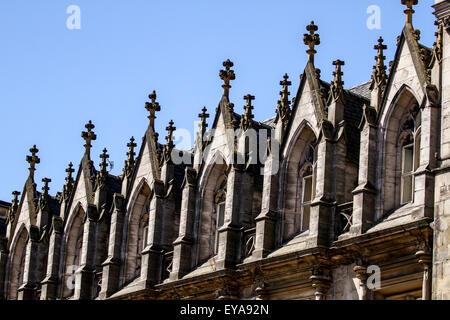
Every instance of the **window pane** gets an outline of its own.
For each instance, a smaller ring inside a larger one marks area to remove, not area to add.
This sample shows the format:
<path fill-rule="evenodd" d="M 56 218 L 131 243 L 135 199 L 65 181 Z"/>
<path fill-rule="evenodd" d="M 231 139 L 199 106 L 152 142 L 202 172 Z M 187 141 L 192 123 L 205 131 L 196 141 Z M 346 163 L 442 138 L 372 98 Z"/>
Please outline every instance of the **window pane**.
<path fill-rule="evenodd" d="M 403 157 L 403 173 L 408 173 L 413 171 L 413 146 L 409 146 L 404 148 Z"/>
<path fill-rule="evenodd" d="M 308 204 L 309 205 L 304 205 L 303 209 L 302 222 L 302 227 L 301 231 L 305 231 L 309 230 L 310 214 L 310 205 Z"/>
<path fill-rule="evenodd" d="M 223 226 L 224 224 L 225 207 L 225 203 L 220 203 L 217 208 L 218 209 L 217 212 L 218 212 L 217 217 L 217 228 L 219 228 Z"/>
<path fill-rule="evenodd" d="M 312 199 L 312 177 L 310 176 L 303 179 L 303 203 L 308 202 L 310 202 Z"/>
<path fill-rule="evenodd" d="M 403 182 L 402 199 L 402 203 L 407 203 L 412 201 L 412 179 L 413 179 L 412 175 L 408 175 L 410 176 L 405 176 L 402 178 Z"/>

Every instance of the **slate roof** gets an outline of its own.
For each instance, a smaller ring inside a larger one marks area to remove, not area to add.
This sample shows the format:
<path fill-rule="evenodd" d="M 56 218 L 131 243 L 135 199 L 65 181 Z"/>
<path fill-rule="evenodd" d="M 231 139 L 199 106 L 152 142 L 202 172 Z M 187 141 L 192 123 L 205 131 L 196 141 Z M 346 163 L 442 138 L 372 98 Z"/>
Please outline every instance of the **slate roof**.
<path fill-rule="evenodd" d="M 370 81 L 363 83 L 356 86 L 347 90 L 354 95 L 360 96 L 366 99 L 370 100 L 371 96 L 370 86 L 372 82 L 373 81 Z"/>
<path fill-rule="evenodd" d="M 347 160 L 357 164 L 359 163 L 360 139 L 360 132 L 359 128 L 362 118 L 364 104 L 370 104 L 370 82 L 366 82 L 350 89 L 344 91 L 345 106 L 344 115 L 346 136 L 345 137 L 347 141 Z M 324 81 L 321 81 L 321 86 L 327 90 L 327 97 L 330 88 L 330 84 Z"/>
<path fill-rule="evenodd" d="M 9 208 L 11 205 L 12 204 L 4 201 L 1 201 L 0 199 L 0 207 L 7 208 Z"/>

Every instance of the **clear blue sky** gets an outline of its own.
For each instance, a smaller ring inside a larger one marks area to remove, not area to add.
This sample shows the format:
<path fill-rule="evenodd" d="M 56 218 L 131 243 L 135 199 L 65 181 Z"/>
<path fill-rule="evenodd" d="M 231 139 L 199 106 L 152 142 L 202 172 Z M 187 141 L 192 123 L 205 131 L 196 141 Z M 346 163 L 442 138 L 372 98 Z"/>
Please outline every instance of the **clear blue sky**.
<path fill-rule="evenodd" d="M 52 178 L 51 193 L 62 190 L 67 165 L 71 160 L 77 168 L 84 150 L 81 133 L 87 120 L 93 120 L 98 138 L 93 144 L 92 156 L 97 166 L 101 150 L 106 146 L 115 164 L 112 174 L 120 174 L 126 155 L 128 138 L 135 136 L 139 143 L 149 122 L 144 105 L 150 92 L 156 89 L 162 109 L 155 124 L 163 142 L 166 124 L 173 118 L 177 127 L 193 131 L 193 122 L 203 106 L 207 106 L 212 116 L 222 94 L 221 83 L 218 74 L 224 60 L 230 58 L 235 64 L 236 80 L 232 82 L 231 97 L 237 112 L 242 112 L 244 94 L 250 93 L 256 96 L 254 112 L 258 121 L 274 116 L 280 88 L 279 83 L 284 73 L 289 73 L 293 82 L 292 94 L 296 93 L 300 75 L 306 63 L 306 49 L 302 40 L 306 25 L 313 19 L 319 27 L 321 41 L 316 58 L 316 66 L 322 70 L 322 79 L 328 81 L 332 78 L 332 62 L 338 58 L 345 61 L 344 80 L 347 88 L 369 80 L 375 56 L 373 47 L 380 35 L 384 37 L 389 48 L 386 54 L 388 62 L 394 58 L 396 39 L 405 23 L 401 0 L 300 0 L 193 1 L 119 0 L 1 0 L 0 5 L 0 144 L 0 200 L 10 201 L 12 190 L 22 191 L 28 172 L 25 158 L 34 143 L 40 150 L 41 164 L 37 165 L 36 180 L 40 191 L 43 177 Z M 435 27 L 431 0 L 420 0 L 414 18 L 414 26 L 422 31 L 421 44 L 433 46 Z M 369 15 L 365 12 L 371 4 L 381 7 L 381 30 L 370 30 L 365 26 Z M 81 30 L 66 29 L 68 5 L 78 5 L 81 10 Z"/>

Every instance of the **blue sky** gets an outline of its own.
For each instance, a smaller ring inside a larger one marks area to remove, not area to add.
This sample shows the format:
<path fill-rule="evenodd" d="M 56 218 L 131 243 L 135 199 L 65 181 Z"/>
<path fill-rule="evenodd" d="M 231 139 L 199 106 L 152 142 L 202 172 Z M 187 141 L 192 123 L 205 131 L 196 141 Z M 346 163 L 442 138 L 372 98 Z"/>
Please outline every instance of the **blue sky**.
<path fill-rule="evenodd" d="M 0 200 L 10 201 L 12 190 L 22 191 L 28 172 L 25 158 L 34 143 L 40 150 L 41 163 L 37 166 L 36 181 L 40 191 L 43 177 L 54 179 L 50 185 L 52 195 L 63 188 L 66 165 L 72 161 L 77 169 L 84 150 L 81 134 L 87 121 L 93 120 L 98 138 L 93 144 L 92 157 L 97 166 L 101 151 L 106 147 L 115 165 L 112 174 L 121 174 L 127 150 L 126 144 L 132 135 L 140 142 L 148 124 L 147 114 L 144 105 L 150 92 L 156 89 L 161 108 L 156 124 L 161 143 L 166 135 L 165 128 L 172 118 L 176 127 L 193 131 L 197 115 L 205 105 L 213 116 L 222 92 L 218 74 L 224 60 L 231 59 L 235 64 L 236 80 L 232 82 L 231 99 L 237 112 L 243 112 L 243 96 L 249 93 L 256 96 L 254 114 L 258 121 L 274 116 L 280 88 L 279 83 L 284 73 L 288 73 L 293 83 L 292 94 L 296 93 L 299 79 L 307 60 L 302 38 L 307 24 L 313 19 L 319 27 L 321 45 L 317 47 L 316 66 L 322 70 L 322 80 L 332 80 L 332 62 L 338 58 L 345 61 L 344 74 L 345 87 L 349 88 L 370 79 L 375 53 L 373 47 L 379 36 L 383 36 L 388 47 L 386 55 L 389 62 L 395 53 L 396 37 L 400 34 L 405 20 L 401 0 L 292 0 L 166 1 L 144 0 L 39 0 L 1 0 L 0 5 L 0 136 Z M 420 0 L 414 16 L 414 26 L 422 31 L 421 43 L 432 47 L 435 31 L 432 0 Z M 81 10 L 81 30 L 68 30 L 66 8 L 76 4 Z M 371 4 L 381 7 L 381 29 L 369 30 L 365 24 L 370 15 L 365 12 Z"/>

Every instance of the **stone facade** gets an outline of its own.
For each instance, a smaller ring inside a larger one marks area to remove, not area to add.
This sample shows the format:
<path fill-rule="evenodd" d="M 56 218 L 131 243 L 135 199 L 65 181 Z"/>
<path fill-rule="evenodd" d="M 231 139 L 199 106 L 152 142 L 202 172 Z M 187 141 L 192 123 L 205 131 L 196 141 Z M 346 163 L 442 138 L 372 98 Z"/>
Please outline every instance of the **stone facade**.
<path fill-rule="evenodd" d="M 174 122 L 169 123 L 165 144 L 160 143 L 155 128 L 156 113 L 162 110 L 154 91 L 146 104 L 149 124 L 137 154 L 135 139 L 131 138 L 122 176 L 113 176 L 107 171 L 109 157 L 105 148 L 97 169 L 91 157 L 92 142 L 97 139 L 90 121 L 81 136 L 85 141 L 85 151 L 77 171 L 69 164 L 64 189 L 54 197 L 49 194 L 49 179 L 43 179 L 42 192 L 38 192 L 33 176 L 40 159 L 35 145 L 27 158 L 30 173 L 22 193 L 16 192 L 6 214 L 6 233 L 0 242 L 0 298 L 5 299 L 36 300 L 149 299 L 333 299 L 337 300 L 450 299 L 449 227 L 450 219 L 450 1 L 436 1 L 437 30 L 435 47 L 428 48 L 420 44 L 420 34 L 413 26 L 413 7 L 418 0 L 401 0 L 405 7 L 406 22 L 398 41 L 394 61 L 388 66 L 385 61 L 383 38 L 375 45 L 376 59 L 371 81 L 350 89 L 344 89 L 344 61 L 334 60 L 334 81 L 324 82 L 314 60 L 320 40 L 317 27 L 312 21 L 304 37 L 308 58 L 295 99 L 290 99 L 290 77 L 284 76 L 275 117 L 262 122 L 254 121 L 252 95 L 245 96 L 244 114 L 238 114 L 228 95 L 235 76 L 232 61 L 225 61 L 219 75 L 223 81 L 223 91 L 211 128 L 207 131 L 209 114 L 205 108 L 199 116 L 201 120 L 194 149 L 185 151 L 176 150 L 173 142 Z"/>

